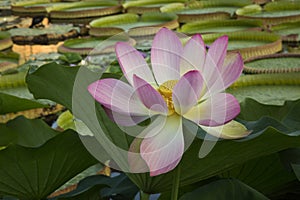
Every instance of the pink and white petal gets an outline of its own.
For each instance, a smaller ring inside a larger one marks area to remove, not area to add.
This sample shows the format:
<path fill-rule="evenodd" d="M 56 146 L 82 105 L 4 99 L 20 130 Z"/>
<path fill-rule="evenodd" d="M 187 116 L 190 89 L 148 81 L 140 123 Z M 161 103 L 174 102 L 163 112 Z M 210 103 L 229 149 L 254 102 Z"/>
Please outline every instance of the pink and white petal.
<path fill-rule="evenodd" d="M 229 139 L 235 139 L 242 138 L 248 136 L 251 132 L 250 130 L 246 130 L 248 129 L 242 124 L 236 121 L 233 120 L 221 126 L 212 127 L 204 126 L 200 125 L 201 128 L 209 134 L 214 136 L 218 138 Z"/>
<path fill-rule="evenodd" d="M 159 133 L 161 132 L 165 125 L 167 120 L 167 116 L 162 115 L 158 115 L 147 127 L 140 131 L 140 134 L 136 137 L 141 138 L 146 138 L 153 137 Z"/>
<path fill-rule="evenodd" d="M 164 126 L 158 134 L 153 137 L 145 138 L 142 142 L 140 148 L 140 152 L 142 157 L 148 165 L 150 172 L 150 176 L 156 176 L 167 172 L 175 168 L 179 162 L 183 154 L 184 148 L 184 142 L 182 126 L 182 121 L 181 116 L 176 115 L 172 115 L 168 117 Z"/>
<path fill-rule="evenodd" d="M 228 87 L 235 81 L 239 78 L 242 73 L 244 64 L 243 65 L 243 60 L 240 54 L 238 53 L 230 53 L 226 56 L 224 64 L 221 71 L 222 76 L 225 88 L 220 88 L 219 91 L 221 91 L 227 88 Z"/>
<path fill-rule="evenodd" d="M 134 87 L 136 91 L 136 92 L 140 99 L 147 108 L 153 111 L 155 111 L 164 114 L 168 113 L 168 109 L 167 105 L 162 96 L 158 91 L 154 89 L 151 85 L 141 78 L 136 75 L 134 75 L 133 78 Z"/>
<path fill-rule="evenodd" d="M 149 110 L 144 106 L 135 93 L 134 89 L 129 85 L 119 80 L 115 79 L 107 78 L 109 79 L 102 79 L 94 82 L 88 86 L 88 90 L 91 95 L 100 103 L 107 108 L 115 112 L 122 113 L 126 115 L 148 116 Z"/>
<path fill-rule="evenodd" d="M 151 83 L 155 83 L 155 81 L 151 71 L 149 67 L 141 53 L 127 43 L 125 42 L 118 42 L 115 47 L 116 55 L 117 55 L 118 61 L 125 76 L 130 84 L 133 85 L 133 75 L 135 74 L 142 78 L 148 82 Z"/>
<path fill-rule="evenodd" d="M 224 35 L 215 40 L 211 46 L 209 47 L 207 55 L 208 56 L 212 58 L 218 67 L 219 68 L 223 66 L 223 63 L 226 56 L 226 54 L 228 43 L 228 36 Z"/>
<path fill-rule="evenodd" d="M 176 34 L 170 30 L 166 28 L 161 28 L 155 36 L 152 44 L 151 53 L 151 60 L 152 68 L 156 81 L 160 85 L 169 80 L 178 80 L 180 77 L 180 59 L 182 55 L 183 49 L 182 44 Z"/>
<path fill-rule="evenodd" d="M 172 98 L 173 100 L 175 110 L 178 114 L 182 115 L 186 113 L 189 109 L 196 105 L 200 96 L 202 89 L 203 83 L 203 79 L 201 75 L 198 70 L 192 70 L 183 75 L 175 86 L 173 90 Z"/>
<path fill-rule="evenodd" d="M 222 125 L 230 121 L 238 115 L 240 111 L 240 106 L 237 100 L 233 95 L 224 93 L 218 93 L 209 98 L 203 102 L 199 103 L 198 105 L 190 109 L 187 113 L 183 115 L 185 118 L 190 120 L 200 125 L 209 126 L 217 126 Z"/>
<path fill-rule="evenodd" d="M 144 121 L 150 117 L 152 116 L 148 115 L 150 116 L 145 115 L 143 116 L 139 116 L 133 115 L 129 113 L 123 113 L 115 112 L 105 107 L 104 108 L 104 109 L 107 115 L 112 121 L 121 126 L 134 126 L 143 121 Z"/>
<path fill-rule="evenodd" d="M 180 74 L 182 75 L 191 70 L 198 70 L 202 71 L 203 66 L 204 66 L 206 54 L 206 48 L 203 40 L 200 34 L 196 34 L 188 41 L 184 47 L 183 51 L 183 55 L 181 59 L 180 68 Z"/>

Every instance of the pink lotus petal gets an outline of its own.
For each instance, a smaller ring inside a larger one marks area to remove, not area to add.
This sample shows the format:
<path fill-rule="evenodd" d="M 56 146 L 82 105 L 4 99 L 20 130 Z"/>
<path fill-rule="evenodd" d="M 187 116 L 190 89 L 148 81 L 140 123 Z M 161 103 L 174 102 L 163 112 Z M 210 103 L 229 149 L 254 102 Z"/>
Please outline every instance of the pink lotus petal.
<path fill-rule="evenodd" d="M 144 121 L 150 117 L 151 116 L 139 116 L 133 115 L 129 113 L 122 113 L 115 112 L 105 107 L 104 108 L 104 109 L 107 115 L 112 121 L 121 126 L 134 126 L 143 121 Z"/>
<path fill-rule="evenodd" d="M 182 75 L 191 70 L 198 70 L 202 71 L 203 66 L 205 62 L 206 52 L 206 48 L 202 38 L 200 34 L 196 34 L 188 41 L 184 47 L 183 54 L 180 65 L 180 74 Z"/>
<path fill-rule="evenodd" d="M 143 103 L 148 109 L 162 113 L 166 113 L 168 112 L 168 108 L 166 103 L 161 94 L 151 86 L 151 85 L 141 78 L 135 75 L 134 75 L 133 79 L 134 85 L 135 88 L 138 96 Z"/>
<path fill-rule="evenodd" d="M 218 91 L 221 91 L 225 89 L 230 86 L 233 82 L 239 78 L 243 70 L 243 60 L 240 54 L 238 53 L 228 53 L 225 59 L 224 66 L 223 64 L 221 73 L 223 78 L 225 88 L 219 88 L 222 89 Z"/>
<path fill-rule="evenodd" d="M 190 71 L 183 75 L 175 86 L 173 90 L 173 94 L 172 97 L 174 105 L 175 111 L 179 114 L 183 114 L 187 112 L 190 108 L 197 104 L 202 88 L 203 84 L 203 79 L 201 75 L 198 70 L 192 70 L 194 71 Z"/>
<path fill-rule="evenodd" d="M 145 138 L 142 142 L 140 148 L 140 152 L 142 157 L 147 164 L 150 170 L 150 176 L 154 176 L 162 174 L 174 169 L 180 160 L 183 154 L 184 148 L 184 141 L 182 127 L 182 121 L 181 116 L 176 115 L 172 115 L 167 117 L 167 121 L 161 131 L 153 137 Z"/>
<path fill-rule="evenodd" d="M 215 126 L 222 125 L 229 121 L 230 121 L 238 115 L 240 111 L 240 106 L 237 100 L 233 95 L 224 93 L 219 93 L 214 95 L 210 98 L 200 103 L 185 114 L 183 115 L 185 118 L 195 122 L 195 123 L 206 126 Z"/>
<path fill-rule="evenodd" d="M 210 47 L 208 51 L 207 55 L 211 57 L 214 61 L 218 67 L 222 67 L 226 54 L 228 43 L 228 36 L 226 36 L 224 35 L 215 40 L 213 44 Z"/>
<path fill-rule="evenodd" d="M 93 97 L 100 103 L 104 106 L 113 111 L 127 115 L 148 116 L 149 111 L 142 103 L 139 99 L 135 93 L 133 88 L 129 85 L 119 80 L 115 79 L 107 78 L 109 79 L 102 79 L 92 83 L 88 86 L 88 90 Z"/>
<path fill-rule="evenodd" d="M 161 28 L 154 38 L 151 50 L 151 57 L 152 69 L 157 82 L 160 85 L 169 80 L 178 80 L 180 77 L 180 68 L 179 70 L 180 63 L 180 59 L 182 55 L 183 49 L 182 45 L 179 39 L 176 34 L 166 28 Z"/>
<path fill-rule="evenodd" d="M 137 75 L 145 80 L 150 83 L 155 83 L 155 81 L 151 71 L 148 65 L 141 54 L 134 48 L 127 43 L 125 42 L 118 42 L 115 47 L 116 54 L 120 65 L 125 76 L 130 84 L 133 85 L 133 74 L 137 74 Z"/>

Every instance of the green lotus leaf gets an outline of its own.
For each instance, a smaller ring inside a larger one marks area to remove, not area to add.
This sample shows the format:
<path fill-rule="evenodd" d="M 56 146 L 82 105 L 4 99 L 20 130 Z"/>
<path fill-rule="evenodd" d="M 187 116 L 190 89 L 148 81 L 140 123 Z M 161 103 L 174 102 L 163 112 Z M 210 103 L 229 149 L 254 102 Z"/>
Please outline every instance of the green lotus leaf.
<path fill-rule="evenodd" d="M 200 197 L 204 200 L 216 199 L 220 200 L 235 199 L 250 199 L 263 200 L 267 200 L 269 199 L 256 190 L 236 179 L 223 179 L 215 181 L 214 181 L 197 189 L 193 191 L 183 195 L 180 199 L 181 200 L 185 200 L 196 199 Z"/>
<path fill-rule="evenodd" d="M 202 33 L 207 33 L 226 32 L 230 32 L 246 30 L 260 30 L 262 25 L 262 22 L 258 20 L 212 20 L 214 21 L 207 20 L 209 21 L 205 21 L 193 22 L 187 23 L 182 26 L 179 31 L 185 33 L 189 34 Z"/>
<path fill-rule="evenodd" d="M 279 73 L 275 74 L 264 74 L 248 75 L 242 76 L 226 91 L 231 93 L 241 102 L 245 100 L 246 98 L 250 98 L 254 99 L 263 104 L 270 105 L 283 105 L 285 101 L 297 100 L 300 99 L 300 90 L 299 73 Z"/>
<path fill-rule="evenodd" d="M 115 35 L 125 31 L 131 36 L 150 35 L 156 33 L 157 29 L 155 28 L 151 31 L 151 27 L 165 27 L 172 29 L 177 28 L 179 25 L 177 21 L 177 16 L 173 14 L 169 13 L 145 13 L 140 16 L 136 14 L 132 13 L 126 13 L 128 14 L 123 14 L 105 17 L 90 22 L 91 29 L 90 30 L 90 34 L 96 36 L 102 36 L 102 37 Z"/>
<path fill-rule="evenodd" d="M 290 171 L 286 169 L 282 162 L 280 158 L 279 153 L 275 153 L 267 156 L 265 156 L 251 160 L 241 165 L 240 165 L 233 169 L 220 175 L 220 177 L 225 178 L 235 178 L 254 188 L 268 196 L 280 191 L 289 184 L 296 181 L 296 176 Z"/>
<path fill-rule="evenodd" d="M 0 165 L 0 194 L 12 196 L 21 199 L 44 199 L 67 181 L 88 167 L 96 163 L 96 161 L 87 151 L 83 146 L 77 134 L 73 131 L 69 130 L 58 134 L 47 141 L 39 147 L 24 147 L 17 144 L 11 144 L 0 151 L 0 161 L 6 165 Z M 37 134 L 46 134 L 46 132 L 53 131 L 50 127 L 46 128 L 45 126 L 36 126 L 26 134 L 33 136 Z M 25 128 L 24 124 L 19 121 L 18 126 L 17 134 L 21 134 L 20 129 Z M 1 134 L 5 134 L 7 130 L 3 133 L 1 130 Z"/>
<path fill-rule="evenodd" d="M 273 54 L 281 50 L 282 48 L 282 44 L 280 36 L 273 34 L 262 32 L 253 31 L 251 32 L 241 31 L 239 32 L 219 33 L 211 34 L 207 34 L 203 35 L 203 38 L 206 44 L 209 44 L 216 40 L 219 37 L 223 35 L 228 35 L 229 39 L 228 48 L 229 51 L 239 51 L 244 59 L 256 56 Z"/>
<path fill-rule="evenodd" d="M 245 65 L 244 68 L 244 72 L 249 73 L 274 73 L 295 72 L 299 72 L 300 70 L 300 55 L 298 54 L 273 54 L 275 55 L 270 55 L 251 58 L 244 61 Z"/>
<path fill-rule="evenodd" d="M 11 38 L 10 33 L 4 31 L 0 31 L 0 51 L 1 51 L 5 49 L 10 48 L 13 44 Z"/>

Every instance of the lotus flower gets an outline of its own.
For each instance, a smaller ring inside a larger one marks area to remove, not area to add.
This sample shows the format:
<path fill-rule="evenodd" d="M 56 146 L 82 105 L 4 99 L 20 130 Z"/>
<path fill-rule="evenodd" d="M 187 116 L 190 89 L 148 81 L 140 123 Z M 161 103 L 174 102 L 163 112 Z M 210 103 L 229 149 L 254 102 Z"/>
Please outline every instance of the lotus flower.
<path fill-rule="evenodd" d="M 175 168 L 183 156 L 184 148 L 183 120 L 192 121 L 212 135 L 225 138 L 239 138 L 247 134 L 243 126 L 230 122 L 240 113 L 240 106 L 235 96 L 222 92 L 240 76 L 243 68 L 243 62 L 239 53 L 232 53 L 226 56 L 228 37 L 224 36 L 220 37 L 209 47 L 208 52 L 200 34 L 195 35 L 183 46 L 180 40 L 175 33 L 165 28 L 161 28 L 154 38 L 151 50 L 151 69 L 143 57 L 136 49 L 124 42 L 118 42 L 115 47 L 117 58 L 128 83 L 116 79 L 108 78 L 99 80 L 89 85 L 88 89 L 93 98 L 102 104 L 111 118 L 118 124 L 124 126 L 131 126 L 136 125 L 150 117 L 156 117 L 154 121 L 140 133 L 139 137 L 143 138 L 139 148 L 141 156 L 148 166 L 152 177 L 169 171 Z"/>

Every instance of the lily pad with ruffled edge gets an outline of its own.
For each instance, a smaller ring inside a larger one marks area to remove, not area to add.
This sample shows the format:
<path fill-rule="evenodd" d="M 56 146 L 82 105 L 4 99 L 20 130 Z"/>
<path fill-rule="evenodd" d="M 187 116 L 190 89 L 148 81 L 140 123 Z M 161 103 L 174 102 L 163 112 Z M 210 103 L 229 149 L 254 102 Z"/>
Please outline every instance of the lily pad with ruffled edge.
<path fill-rule="evenodd" d="M 58 52 L 63 53 L 79 53 L 80 55 L 97 54 L 113 53 L 114 51 L 114 44 L 119 41 L 127 41 L 128 42 L 132 45 L 134 45 L 136 41 L 130 38 L 126 39 L 125 38 L 122 40 L 120 37 L 120 40 L 107 40 L 99 38 L 95 38 L 89 37 L 91 38 L 79 38 L 66 40 L 63 44 L 58 47 Z M 98 45 L 101 45 L 101 50 L 100 47 L 98 51 L 97 47 Z M 105 47 L 102 46 L 105 45 Z"/>
<path fill-rule="evenodd" d="M 79 32 L 79 28 L 75 27 L 72 25 L 61 25 L 53 24 L 48 27 L 43 29 L 19 28 L 9 30 L 12 36 L 12 41 L 13 39 L 14 43 L 22 45 L 27 44 L 54 44 L 65 39 L 77 37 Z"/>
<path fill-rule="evenodd" d="M 281 73 L 296 72 L 300 72 L 300 54 L 275 54 L 273 55 L 269 55 L 256 57 L 248 59 L 244 61 L 245 65 L 244 68 L 244 72 L 249 73 L 259 74 L 264 73 Z"/>
<path fill-rule="evenodd" d="M 114 14 L 121 12 L 123 8 L 122 7 L 119 3 L 118 1 L 84 1 L 82 2 L 76 2 L 65 4 L 54 6 L 47 8 L 47 11 L 50 12 L 50 18 L 51 22 L 56 23 L 73 23 L 77 24 L 84 23 L 84 24 L 88 23 L 94 19 L 103 16 Z"/>
<path fill-rule="evenodd" d="M 0 52 L 0 75 L 4 72 L 6 71 L 17 67 L 19 63 L 19 54 L 12 52 Z"/>
<path fill-rule="evenodd" d="M 273 2 L 269 3 L 263 7 L 263 8 L 258 5 L 249 5 L 237 10 L 236 13 L 239 19 L 259 19 L 264 21 L 264 23 L 269 24 L 277 24 L 290 22 L 299 21 L 300 19 L 300 5 L 299 3 L 290 1 L 291 2 Z"/>
<path fill-rule="evenodd" d="M 66 4 L 64 3 L 63 3 L 59 0 L 26 0 L 24 1 L 19 1 L 11 4 L 11 8 L 13 15 L 22 16 L 34 17 L 37 16 L 45 16 L 48 14 L 47 11 L 47 7 L 54 6 L 54 4 L 58 4 L 56 5 L 62 4 Z"/>
<path fill-rule="evenodd" d="M 192 22 L 184 24 L 180 29 L 179 31 L 188 34 L 202 33 L 200 34 L 207 33 L 230 32 L 241 31 L 245 30 L 250 31 L 259 31 L 261 30 L 262 22 L 259 20 L 218 20 L 210 21 L 212 20 L 208 20 L 206 21 Z"/>
<path fill-rule="evenodd" d="M 228 35 L 229 39 L 228 48 L 229 51 L 239 51 L 242 56 L 245 59 L 256 56 L 259 56 L 273 54 L 282 50 L 282 44 L 280 36 L 275 34 L 270 33 L 253 31 L 251 32 L 244 32 L 242 31 L 240 32 L 223 33 L 207 34 L 203 35 L 203 40 L 204 38 L 205 43 L 210 44 L 214 41 L 219 37 L 223 35 Z"/>
<path fill-rule="evenodd" d="M 179 26 L 176 15 L 171 13 L 145 13 L 140 16 L 136 14 L 132 13 L 126 13 L 128 14 L 123 14 L 105 17 L 100 18 L 89 23 L 91 27 L 90 30 L 90 35 L 101 37 L 107 37 L 118 34 L 124 32 L 128 32 L 128 36 L 137 36 L 150 35 L 154 34 L 162 27 L 166 27 L 170 29 L 174 29 Z"/>
<path fill-rule="evenodd" d="M 240 77 L 231 87 L 226 90 L 235 96 L 239 101 L 239 102 L 243 102 L 246 98 L 251 98 L 263 104 L 270 105 L 283 105 L 285 101 L 292 101 L 300 99 L 300 78 L 299 80 L 300 73 L 279 73 L 275 74 L 267 74 L 245 75 Z"/>
<path fill-rule="evenodd" d="M 164 6 L 160 9 L 164 12 L 174 12 L 179 16 L 178 21 L 181 23 L 193 22 L 195 21 L 223 19 L 228 19 L 233 15 L 236 10 L 237 9 L 243 6 L 247 5 L 252 2 L 248 0 L 243 0 L 239 1 L 235 0 L 223 1 L 218 0 L 215 0 L 211 1 L 191 1 L 190 3 L 179 5 L 178 3 L 177 5 L 173 4 L 175 6 L 169 5 Z"/>
<path fill-rule="evenodd" d="M 0 51 L 10 48 L 13 44 L 12 42 L 10 33 L 2 31 L 0 31 Z"/>
<path fill-rule="evenodd" d="M 148 12 L 160 12 L 160 9 L 161 7 L 170 3 L 170 1 L 166 0 L 141 0 L 137 1 L 128 1 L 124 3 L 123 2 L 123 7 L 125 8 L 127 12 L 132 13 L 142 14 Z M 174 0 L 173 3 L 182 3 L 186 2 L 186 0 Z"/>
<path fill-rule="evenodd" d="M 278 34 L 282 36 L 282 40 L 285 42 L 291 43 L 295 43 L 300 42 L 300 21 L 295 21 L 297 22 L 292 22 L 284 23 L 277 25 L 271 26 L 270 29 L 272 32 Z"/>

